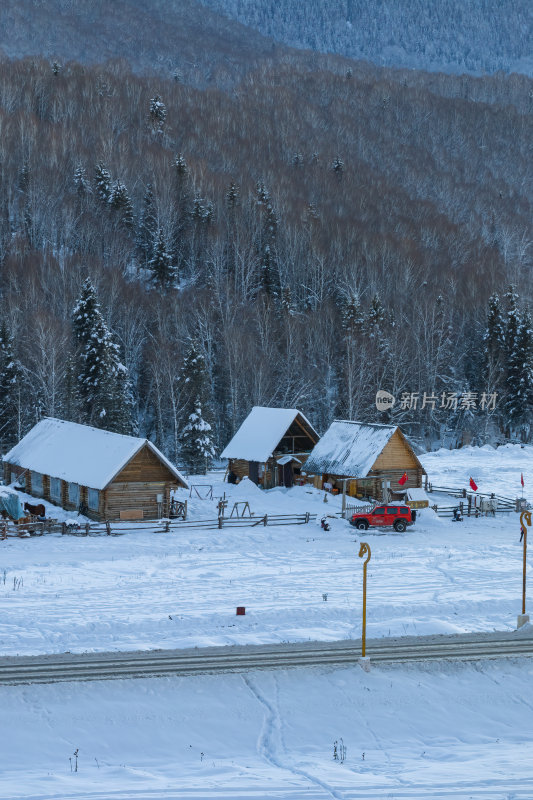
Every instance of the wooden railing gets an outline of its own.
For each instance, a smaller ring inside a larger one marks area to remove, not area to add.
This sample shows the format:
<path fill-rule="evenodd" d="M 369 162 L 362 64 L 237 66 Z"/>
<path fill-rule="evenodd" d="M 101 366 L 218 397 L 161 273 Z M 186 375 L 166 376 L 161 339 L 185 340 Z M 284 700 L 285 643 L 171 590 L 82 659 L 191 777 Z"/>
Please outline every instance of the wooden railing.
<path fill-rule="evenodd" d="M 248 528 L 272 526 L 307 524 L 317 516 L 307 512 L 303 514 L 286 515 L 280 514 L 269 514 L 247 517 L 227 517 L 221 516 L 209 519 L 175 520 L 166 519 L 150 521 L 132 521 L 128 522 L 108 521 L 101 523 L 77 522 L 62 522 L 52 521 L 21 523 L 20 525 L 5 522 L 0 525 L 0 540 L 11 538 L 25 538 L 29 536 L 41 536 L 45 534 L 54 534 L 84 536 L 109 535 L 121 535 L 133 532 L 176 533 L 189 529 L 216 530 L 227 528 Z"/>

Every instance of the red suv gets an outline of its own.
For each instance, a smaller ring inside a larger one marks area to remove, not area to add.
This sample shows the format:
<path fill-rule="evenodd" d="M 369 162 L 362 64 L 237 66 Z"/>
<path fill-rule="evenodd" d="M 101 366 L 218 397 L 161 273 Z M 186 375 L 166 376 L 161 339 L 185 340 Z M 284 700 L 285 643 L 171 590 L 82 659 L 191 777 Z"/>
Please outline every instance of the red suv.
<path fill-rule="evenodd" d="M 366 530 L 370 527 L 383 527 L 392 526 L 396 531 L 401 532 L 405 531 L 408 525 L 413 525 L 416 518 L 416 511 L 405 505 L 399 504 L 378 505 L 369 512 L 363 513 L 354 513 L 350 521 L 352 525 L 361 530 Z"/>

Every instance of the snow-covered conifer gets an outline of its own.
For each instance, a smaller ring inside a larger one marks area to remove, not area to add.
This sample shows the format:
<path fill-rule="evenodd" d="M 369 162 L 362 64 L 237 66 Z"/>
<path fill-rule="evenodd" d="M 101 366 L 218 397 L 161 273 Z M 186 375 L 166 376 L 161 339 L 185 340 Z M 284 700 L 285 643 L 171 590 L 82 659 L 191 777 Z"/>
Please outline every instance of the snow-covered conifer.
<path fill-rule="evenodd" d="M 189 415 L 188 420 L 182 432 L 181 458 L 188 468 L 190 472 L 198 474 L 205 474 L 210 465 L 215 454 L 215 450 L 212 438 L 212 426 L 204 418 L 201 401 L 198 396 L 193 403 L 193 410 Z"/>
<path fill-rule="evenodd" d="M 134 223 L 133 208 L 132 202 L 126 187 L 121 181 L 117 180 L 113 184 L 110 190 L 108 203 L 119 215 L 120 221 L 126 228 L 131 229 Z"/>
<path fill-rule="evenodd" d="M 120 362 L 118 345 L 114 341 L 101 312 L 95 289 L 88 277 L 84 283 L 72 317 L 74 334 L 78 347 L 78 370 L 77 385 L 82 421 L 95 426 L 122 433 L 130 433 L 132 428 L 132 397 L 126 369 Z"/>
<path fill-rule="evenodd" d="M 16 403 L 17 385 L 20 378 L 20 371 L 13 353 L 13 341 L 5 321 L 0 324 L 0 440 L 7 440 L 10 444 L 17 433 L 16 418 Z"/>
<path fill-rule="evenodd" d="M 385 318 L 385 310 L 381 302 L 379 295 L 376 293 L 372 298 L 367 319 L 368 328 L 370 336 L 378 336 L 383 322 Z"/>
<path fill-rule="evenodd" d="M 79 163 L 74 173 L 74 185 L 77 194 L 79 198 L 85 197 L 90 190 L 89 182 L 86 173 L 86 169 Z"/>
<path fill-rule="evenodd" d="M 191 415 L 196 415 L 197 407 L 201 409 L 200 417 L 209 424 L 211 418 L 210 407 L 210 387 L 205 359 L 199 345 L 195 340 L 190 339 L 178 380 L 182 410 L 181 418 L 182 432 L 191 422 Z M 181 449 L 184 460 L 190 456 Z M 184 450 L 187 451 L 186 441 Z"/>
<path fill-rule="evenodd" d="M 507 371 L 505 409 L 507 418 L 511 428 L 517 427 L 522 424 L 531 422 L 531 388 L 533 384 L 533 333 L 530 316 L 527 312 L 520 316 L 513 315 L 513 320 L 517 320 L 517 331 L 509 353 Z"/>
<path fill-rule="evenodd" d="M 339 178 L 342 177 L 345 167 L 343 160 L 339 157 L 336 157 L 332 163 L 331 167 L 333 171 Z"/>
<path fill-rule="evenodd" d="M 148 184 L 143 198 L 143 204 L 137 232 L 137 244 L 145 266 L 152 256 L 153 252 L 157 229 L 157 223 L 155 214 L 153 188 L 151 184 Z"/>
<path fill-rule="evenodd" d="M 149 262 L 149 266 L 152 281 L 160 290 L 168 290 L 176 285 L 177 276 L 177 272 L 163 232 L 159 227 L 155 236 L 152 257 Z"/>
<path fill-rule="evenodd" d="M 96 165 L 95 170 L 94 179 L 96 194 L 100 201 L 107 204 L 109 201 L 111 190 L 111 175 L 104 165 L 101 162 Z"/>
<path fill-rule="evenodd" d="M 154 129 L 162 130 L 167 116 L 167 110 L 165 105 L 162 100 L 161 96 L 157 93 L 150 101 L 150 118 Z"/>

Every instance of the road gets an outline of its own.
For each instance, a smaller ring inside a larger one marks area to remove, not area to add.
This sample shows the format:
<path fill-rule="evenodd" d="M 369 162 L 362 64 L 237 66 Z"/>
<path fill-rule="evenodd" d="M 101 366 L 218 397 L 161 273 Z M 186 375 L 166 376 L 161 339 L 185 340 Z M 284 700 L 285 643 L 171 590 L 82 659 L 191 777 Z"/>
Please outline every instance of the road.
<path fill-rule="evenodd" d="M 125 678 L 245 672 L 257 669 L 283 669 L 305 666 L 338 666 L 357 663 L 361 653 L 360 641 L 344 641 L 196 648 L 176 650 L 143 651 L 78 654 L 66 653 L 51 655 L 0 658 L 0 684 L 52 683 L 62 681 L 107 680 Z M 410 662 L 450 659 L 462 661 L 511 657 L 533 657 L 533 627 L 527 626 L 519 631 L 374 639 L 367 642 L 367 655 L 372 663 Z"/>

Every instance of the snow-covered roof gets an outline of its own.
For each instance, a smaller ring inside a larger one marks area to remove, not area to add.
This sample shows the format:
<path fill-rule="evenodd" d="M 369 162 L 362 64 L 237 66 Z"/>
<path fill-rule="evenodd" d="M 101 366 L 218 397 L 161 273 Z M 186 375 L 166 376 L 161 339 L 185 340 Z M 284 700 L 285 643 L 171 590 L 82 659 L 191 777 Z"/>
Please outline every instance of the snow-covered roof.
<path fill-rule="evenodd" d="M 53 418 L 44 418 L 32 428 L 22 440 L 4 456 L 4 461 L 46 475 L 99 490 L 103 490 L 143 446 L 147 445 L 177 479 L 187 488 L 187 483 L 183 477 L 167 458 L 147 439 L 123 435 L 88 426 Z"/>
<path fill-rule="evenodd" d="M 306 474 L 332 474 L 332 475 L 363 478 L 367 476 L 376 460 L 396 430 L 398 426 L 335 420 L 330 426 L 324 435 L 311 452 L 304 466 Z"/>
<path fill-rule="evenodd" d="M 273 454 L 275 449 L 298 416 L 309 430 L 311 436 L 318 439 L 318 435 L 313 427 L 302 413 L 296 409 L 260 407 L 253 408 L 222 453 L 220 458 L 239 459 L 250 461 L 266 462 Z"/>
<path fill-rule="evenodd" d="M 430 501 L 428 496 L 423 488 L 409 488 L 406 492 L 407 498 L 412 501 Z"/>

